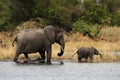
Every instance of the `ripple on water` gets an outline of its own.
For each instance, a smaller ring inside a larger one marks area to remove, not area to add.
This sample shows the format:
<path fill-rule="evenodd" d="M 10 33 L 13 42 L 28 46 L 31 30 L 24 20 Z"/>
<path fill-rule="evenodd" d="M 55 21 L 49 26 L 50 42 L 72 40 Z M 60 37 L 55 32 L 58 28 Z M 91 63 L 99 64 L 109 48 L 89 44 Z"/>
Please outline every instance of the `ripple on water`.
<path fill-rule="evenodd" d="M 64 61 L 64 64 L 62 65 L 58 65 L 58 62 L 53 62 L 53 64 L 51 65 L 38 65 L 30 64 L 32 65 L 24 64 L 26 65 L 22 64 L 20 65 L 13 63 L 15 62 L 0 62 L 0 80 L 39 80 L 37 79 L 42 80 L 120 80 L 120 64 L 118 63 L 77 63 L 69 61 Z"/>

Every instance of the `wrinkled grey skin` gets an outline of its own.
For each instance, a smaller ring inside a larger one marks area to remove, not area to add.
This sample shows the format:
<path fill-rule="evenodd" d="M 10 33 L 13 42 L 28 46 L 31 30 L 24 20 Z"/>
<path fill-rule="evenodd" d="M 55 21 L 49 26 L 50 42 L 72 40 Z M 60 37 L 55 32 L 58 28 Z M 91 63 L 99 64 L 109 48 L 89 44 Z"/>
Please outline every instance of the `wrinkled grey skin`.
<path fill-rule="evenodd" d="M 53 43 L 58 43 L 61 47 L 61 52 L 57 54 L 59 55 L 57 56 L 62 56 L 64 52 L 65 43 L 64 40 L 63 34 L 61 30 L 52 26 L 49 26 L 45 27 L 45 28 L 41 30 L 33 29 L 21 31 L 22 32 L 18 33 L 13 42 L 13 46 L 15 41 L 17 43 L 17 47 L 16 52 L 14 59 L 14 62 L 17 62 L 18 56 L 23 53 L 27 59 L 28 57 L 29 59 L 28 54 L 31 53 L 39 52 L 39 55 L 40 53 L 42 59 L 42 63 L 45 63 L 45 51 L 47 54 L 47 64 L 51 64 L 51 60 L 52 46 Z"/>
<path fill-rule="evenodd" d="M 82 58 L 85 58 L 86 63 L 88 60 L 88 56 L 90 59 L 92 63 L 93 61 L 93 55 L 100 55 L 102 59 L 102 55 L 98 52 L 98 50 L 93 47 L 89 48 L 90 47 L 81 47 L 81 49 L 80 47 L 76 53 L 71 56 L 75 56 L 73 55 L 78 54 L 78 61 L 81 62 L 82 62 Z"/>

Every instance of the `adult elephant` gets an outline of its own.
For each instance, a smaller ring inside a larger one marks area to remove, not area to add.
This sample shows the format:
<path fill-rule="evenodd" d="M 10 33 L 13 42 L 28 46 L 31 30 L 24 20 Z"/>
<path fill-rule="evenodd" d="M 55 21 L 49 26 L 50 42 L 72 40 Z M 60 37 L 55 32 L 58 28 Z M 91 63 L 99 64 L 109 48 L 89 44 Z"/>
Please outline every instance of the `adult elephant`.
<path fill-rule="evenodd" d="M 88 48 L 90 47 L 82 47 L 78 49 L 76 53 L 71 56 L 75 56 L 73 55 L 78 54 L 78 61 L 81 62 L 83 57 L 84 59 L 85 57 L 86 63 L 88 59 L 88 57 L 89 57 L 92 63 L 93 61 L 93 55 L 100 55 L 102 59 L 102 55 L 100 54 L 96 48 L 92 47 Z"/>
<path fill-rule="evenodd" d="M 49 26 L 45 27 L 45 28 L 41 30 L 33 29 L 21 31 L 22 32 L 18 33 L 13 42 L 13 46 L 15 41 L 16 41 L 17 45 L 16 53 L 14 58 L 14 62 L 17 62 L 18 56 L 22 53 L 24 54 L 26 58 L 28 58 L 28 54 L 31 53 L 39 52 L 40 56 L 41 54 L 42 63 L 45 63 L 45 51 L 47 54 L 47 64 L 51 64 L 51 60 L 52 46 L 53 43 L 58 43 L 61 47 L 61 52 L 57 54 L 59 55 L 57 56 L 62 56 L 64 52 L 65 44 L 63 34 L 61 30 L 52 26 Z"/>

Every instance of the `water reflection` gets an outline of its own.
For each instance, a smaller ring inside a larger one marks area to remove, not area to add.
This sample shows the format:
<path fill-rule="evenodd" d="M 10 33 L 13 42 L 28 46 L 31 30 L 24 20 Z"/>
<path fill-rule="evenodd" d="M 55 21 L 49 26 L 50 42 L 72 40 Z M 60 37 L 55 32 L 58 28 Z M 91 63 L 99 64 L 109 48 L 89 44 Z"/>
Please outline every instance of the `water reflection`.
<path fill-rule="evenodd" d="M 37 65 L 31 64 L 32 65 L 24 64 L 26 65 L 20 64 L 22 65 L 17 65 L 16 63 L 12 62 L 0 62 L 1 66 L 0 67 L 0 80 L 39 80 L 37 79 L 42 80 L 119 80 L 120 78 L 120 64 L 118 63 L 77 63 L 69 61 L 64 61 L 64 63 L 63 65 L 59 65 L 57 61 L 53 61 L 53 64 L 51 65 L 39 65 L 35 64 Z"/>

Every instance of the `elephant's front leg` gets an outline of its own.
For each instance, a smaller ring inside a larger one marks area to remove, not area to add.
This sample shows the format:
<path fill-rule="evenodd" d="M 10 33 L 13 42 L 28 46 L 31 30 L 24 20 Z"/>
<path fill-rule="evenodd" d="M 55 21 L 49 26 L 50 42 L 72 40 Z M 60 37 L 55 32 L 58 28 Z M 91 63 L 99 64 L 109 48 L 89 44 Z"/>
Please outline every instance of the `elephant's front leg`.
<path fill-rule="evenodd" d="M 24 53 L 25 58 L 29 59 L 28 53 Z"/>
<path fill-rule="evenodd" d="M 93 56 L 90 56 L 90 62 L 93 63 Z"/>
<path fill-rule="evenodd" d="M 39 54 L 41 55 L 41 59 L 39 59 L 40 64 L 41 63 L 45 63 L 45 51 L 40 51 Z"/>
<path fill-rule="evenodd" d="M 50 66 L 51 62 L 51 58 L 52 48 L 50 45 L 49 48 L 48 46 L 46 50 L 47 54 L 47 64 L 49 64 Z"/>
<path fill-rule="evenodd" d="M 29 59 L 28 53 L 24 53 L 25 58 L 26 58 L 24 62 L 24 63 L 28 63 Z"/>
<path fill-rule="evenodd" d="M 82 62 L 82 58 L 80 57 L 78 57 L 78 61 L 79 63 Z"/>
<path fill-rule="evenodd" d="M 88 62 L 88 57 L 85 57 L 85 62 Z"/>

